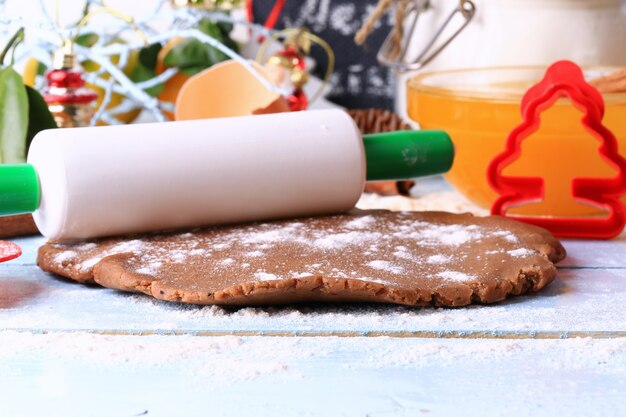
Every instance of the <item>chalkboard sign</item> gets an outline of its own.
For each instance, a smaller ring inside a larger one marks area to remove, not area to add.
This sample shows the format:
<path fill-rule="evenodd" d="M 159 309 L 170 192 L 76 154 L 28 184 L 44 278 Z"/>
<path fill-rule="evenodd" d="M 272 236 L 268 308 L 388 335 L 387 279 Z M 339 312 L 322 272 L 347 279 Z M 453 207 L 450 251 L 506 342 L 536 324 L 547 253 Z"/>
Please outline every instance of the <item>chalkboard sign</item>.
<path fill-rule="evenodd" d="M 376 56 L 379 48 L 390 30 L 392 20 L 390 11 L 385 15 L 368 38 L 365 45 L 359 46 L 354 43 L 354 35 L 372 11 L 379 0 L 287 0 L 281 14 L 276 28 L 295 27 L 305 27 L 328 42 L 333 49 L 336 60 L 335 70 L 331 80 L 331 86 L 328 90 L 327 99 L 347 108 L 363 108 L 370 107 L 393 108 L 395 88 L 393 71 L 377 63 Z M 276 0 L 253 0 L 253 13 L 255 22 L 264 22 Z M 314 47 L 311 54 L 318 64 L 314 74 L 322 79 L 327 59 L 322 49 Z"/>

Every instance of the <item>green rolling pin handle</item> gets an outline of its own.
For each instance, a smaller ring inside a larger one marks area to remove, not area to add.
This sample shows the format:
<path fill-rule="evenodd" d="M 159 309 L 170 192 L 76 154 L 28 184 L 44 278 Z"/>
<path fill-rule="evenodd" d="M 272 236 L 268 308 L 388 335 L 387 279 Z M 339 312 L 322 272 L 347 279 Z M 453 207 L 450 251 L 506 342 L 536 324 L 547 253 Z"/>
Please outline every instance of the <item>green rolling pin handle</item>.
<path fill-rule="evenodd" d="M 29 164 L 15 164 L 13 165 L 0 165 L 0 216 L 28 213 L 34 212 L 38 207 L 40 203 L 40 189 L 38 177 L 34 167 Z"/>
<path fill-rule="evenodd" d="M 363 139 L 366 158 L 366 177 L 367 181 L 390 180 L 398 180 L 445 173 L 451 168 L 454 157 L 454 146 L 448 134 L 444 131 L 432 130 L 408 130 L 364 135 Z"/>

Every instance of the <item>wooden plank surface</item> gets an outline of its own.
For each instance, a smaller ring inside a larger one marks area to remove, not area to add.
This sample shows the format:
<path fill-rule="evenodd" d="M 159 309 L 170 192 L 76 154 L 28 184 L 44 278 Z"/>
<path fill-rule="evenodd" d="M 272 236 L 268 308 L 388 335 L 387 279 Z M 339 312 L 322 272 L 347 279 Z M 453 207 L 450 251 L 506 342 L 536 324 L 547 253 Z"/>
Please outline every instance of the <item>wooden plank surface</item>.
<path fill-rule="evenodd" d="M 459 416 L 626 416 L 626 234 L 612 241 L 564 241 L 569 257 L 561 264 L 556 281 L 537 295 L 520 297 L 492 306 L 476 306 L 459 309 L 415 309 L 393 306 L 355 305 L 315 305 L 262 308 L 227 309 L 158 302 L 147 297 L 80 285 L 42 272 L 35 265 L 35 252 L 43 238 L 18 238 L 25 255 L 0 267 L 0 416 L 199 416 L 294 415 L 325 416 Z"/>

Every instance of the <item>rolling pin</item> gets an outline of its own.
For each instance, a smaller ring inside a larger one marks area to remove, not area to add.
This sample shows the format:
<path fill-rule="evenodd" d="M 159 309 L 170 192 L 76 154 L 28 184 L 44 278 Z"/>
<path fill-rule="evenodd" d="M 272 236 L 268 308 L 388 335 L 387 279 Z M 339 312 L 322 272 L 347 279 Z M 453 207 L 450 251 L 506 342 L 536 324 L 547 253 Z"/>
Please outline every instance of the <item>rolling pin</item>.
<path fill-rule="evenodd" d="M 328 214 L 346 211 L 354 207 L 367 180 L 402 179 L 445 172 L 450 168 L 453 158 L 453 146 L 447 134 L 440 131 L 405 131 L 361 136 L 351 117 L 343 110 L 320 110 L 229 118 L 116 126 L 48 130 L 40 132 L 31 143 L 26 164 L 0 166 L 0 216 L 31 212 L 41 233 L 50 240 L 70 240 L 241 222 Z"/>

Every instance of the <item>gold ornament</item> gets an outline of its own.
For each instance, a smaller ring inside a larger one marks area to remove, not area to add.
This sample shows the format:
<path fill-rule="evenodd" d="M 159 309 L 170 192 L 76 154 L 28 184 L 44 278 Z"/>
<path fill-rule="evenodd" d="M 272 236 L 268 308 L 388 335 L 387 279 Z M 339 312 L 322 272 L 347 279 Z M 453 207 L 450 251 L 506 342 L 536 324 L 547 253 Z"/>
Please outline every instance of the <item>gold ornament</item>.
<path fill-rule="evenodd" d="M 205 10 L 209 10 L 213 11 L 217 10 L 224 11 L 230 11 L 236 9 L 243 8 L 244 4 L 244 0 L 171 0 L 172 7 L 193 7 Z"/>
<path fill-rule="evenodd" d="M 309 101 L 304 93 L 303 88 L 309 80 L 310 76 L 305 60 L 310 53 L 313 43 L 317 44 L 325 51 L 328 58 L 328 63 L 325 77 L 322 86 L 313 96 L 310 101 L 314 100 L 321 95 L 323 89 L 328 83 L 334 67 L 334 53 L 328 44 L 322 39 L 303 28 L 290 28 L 275 33 L 260 46 L 256 61 L 262 63 L 267 49 L 271 43 L 281 38 L 283 39 L 283 49 L 270 56 L 265 60 L 264 65 L 272 82 L 285 90 L 292 91 L 291 95 L 287 96 L 292 110 L 301 110 L 307 107 Z"/>

